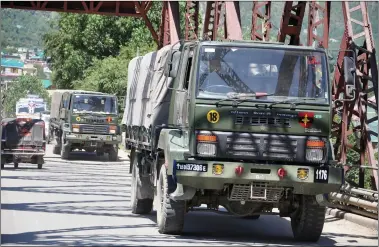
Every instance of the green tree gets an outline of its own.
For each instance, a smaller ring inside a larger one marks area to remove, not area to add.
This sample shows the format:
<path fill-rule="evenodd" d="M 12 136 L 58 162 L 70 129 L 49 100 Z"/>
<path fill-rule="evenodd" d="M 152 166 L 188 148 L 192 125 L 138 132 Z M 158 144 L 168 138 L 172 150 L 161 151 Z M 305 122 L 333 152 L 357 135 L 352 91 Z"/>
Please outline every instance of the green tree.
<path fill-rule="evenodd" d="M 6 54 L 10 54 L 19 52 L 18 51 L 18 49 L 14 47 L 7 47 L 3 49 L 3 52 Z"/>
<path fill-rule="evenodd" d="M 40 79 L 38 77 L 27 75 L 19 77 L 18 81 L 11 83 L 8 89 L 3 92 L 4 93 L 5 101 L 3 106 L 7 117 L 15 117 L 15 110 L 16 104 L 19 99 L 27 96 L 27 94 L 34 94 L 38 95 L 49 103 L 50 103 L 49 96 L 47 90 L 43 86 Z"/>
<path fill-rule="evenodd" d="M 35 47 L 42 48 L 43 44 L 43 35 L 57 28 L 54 24 L 54 21 L 58 19 L 59 15 L 55 12 L 35 11 L 31 10 L 3 9 L 1 9 L 1 29 L 1 44 L 3 48 L 7 45 L 17 47 L 22 47 L 33 48 Z"/>
<path fill-rule="evenodd" d="M 80 81 L 76 82 L 75 89 L 80 89 L 104 92 L 121 96 L 125 95 L 126 83 L 128 73 L 127 68 L 129 62 L 132 58 L 136 56 L 137 50 L 137 46 L 135 43 L 134 45 L 126 46 L 121 49 L 120 55 L 115 57 L 111 56 L 106 58 L 102 60 L 96 59 L 91 67 L 85 70 L 84 74 L 84 78 Z M 140 47 L 138 47 L 140 54 L 145 54 L 155 49 L 155 44 L 151 43 Z"/>
<path fill-rule="evenodd" d="M 120 47 L 132 44 L 142 44 L 151 43 L 153 40 L 149 31 L 144 24 L 142 18 L 137 18 L 95 15 L 62 14 L 58 24 L 59 31 L 47 34 L 44 38 L 45 44 L 45 55 L 51 57 L 53 70 L 52 79 L 53 83 L 59 88 L 76 88 L 75 84 L 84 78 L 84 71 L 92 66 L 97 61 L 110 56 L 116 57 L 120 52 Z M 161 3 L 154 3 L 149 15 L 152 21 L 154 27 L 158 27 L 161 13 L 156 5 Z"/>

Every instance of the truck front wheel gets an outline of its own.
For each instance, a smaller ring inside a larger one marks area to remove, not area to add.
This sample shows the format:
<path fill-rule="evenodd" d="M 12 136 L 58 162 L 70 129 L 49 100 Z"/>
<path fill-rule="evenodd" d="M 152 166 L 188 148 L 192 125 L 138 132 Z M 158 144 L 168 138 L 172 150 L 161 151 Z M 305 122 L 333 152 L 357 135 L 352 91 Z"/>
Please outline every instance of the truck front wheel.
<path fill-rule="evenodd" d="M 186 205 L 185 201 L 175 201 L 169 198 L 170 193 L 174 192 L 176 188 L 175 184 L 171 176 L 167 175 L 167 170 L 165 166 L 166 165 L 162 165 L 160 171 L 159 180 L 158 178 L 157 195 L 158 202 L 157 209 L 157 217 L 158 229 L 159 233 L 164 234 L 181 234 L 184 224 L 184 218 L 186 210 Z"/>
<path fill-rule="evenodd" d="M 118 146 L 114 147 L 111 147 L 108 154 L 109 156 L 109 161 L 117 161 L 118 157 Z"/>
<path fill-rule="evenodd" d="M 70 150 L 70 146 L 66 144 L 64 144 L 64 141 L 62 137 L 61 152 L 61 158 L 64 159 L 68 159 L 69 157 Z"/>
<path fill-rule="evenodd" d="M 44 162 L 43 156 L 38 156 L 37 159 L 37 165 L 38 169 L 42 169 Z"/>
<path fill-rule="evenodd" d="M 132 174 L 131 197 L 131 205 L 133 214 L 146 214 L 150 213 L 153 207 L 153 188 L 150 182 L 149 177 L 144 177 L 140 175 L 139 170 L 139 165 L 141 161 L 141 154 L 138 153 L 138 156 L 133 160 L 132 169 Z"/>
<path fill-rule="evenodd" d="M 291 225 L 294 237 L 298 241 L 317 242 L 321 236 L 324 224 L 325 218 L 326 206 L 320 206 L 317 202 L 315 196 L 303 195 L 298 197 L 298 201 L 299 205 L 295 212 L 291 216 Z"/>

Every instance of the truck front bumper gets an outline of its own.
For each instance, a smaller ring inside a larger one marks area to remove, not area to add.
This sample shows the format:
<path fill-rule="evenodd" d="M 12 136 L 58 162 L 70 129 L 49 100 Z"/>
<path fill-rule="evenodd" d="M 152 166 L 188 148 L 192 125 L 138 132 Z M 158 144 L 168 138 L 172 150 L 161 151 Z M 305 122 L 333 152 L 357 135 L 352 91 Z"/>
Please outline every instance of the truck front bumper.
<path fill-rule="evenodd" d="M 344 173 L 342 168 L 327 166 L 322 167 L 318 166 L 296 165 L 272 165 L 253 163 L 225 162 L 221 161 L 210 161 L 189 160 L 185 161 L 178 161 L 174 162 L 173 173 L 176 182 L 186 187 L 190 187 L 200 189 L 210 189 L 219 190 L 223 189 L 226 184 L 239 184 L 243 185 L 256 183 L 279 187 L 292 188 L 295 194 L 303 194 L 314 195 L 328 193 L 338 191 L 344 180 Z M 279 174 L 283 175 L 284 168 L 284 176 L 279 176 Z"/>
<path fill-rule="evenodd" d="M 66 134 L 65 138 L 72 143 L 76 143 L 95 142 L 100 142 L 106 144 L 117 144 L 121 143 L 121 135 L 107 135 L 91 134 L 71 133 L 67 134 Z"/>

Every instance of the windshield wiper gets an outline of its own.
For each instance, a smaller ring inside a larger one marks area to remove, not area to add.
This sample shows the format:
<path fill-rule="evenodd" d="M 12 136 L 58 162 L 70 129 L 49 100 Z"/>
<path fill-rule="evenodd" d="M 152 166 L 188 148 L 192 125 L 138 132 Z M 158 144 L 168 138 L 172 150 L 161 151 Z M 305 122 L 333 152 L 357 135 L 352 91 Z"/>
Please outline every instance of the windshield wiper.
<path fill-rule="evenodd" d="M 260 97 L 271 96 L 275 94 L 271 94 L 256 92 L 258 93 L 248 93 L 234 94 L 231 96 L 225 99 L 222 99 L 216 102 L 216 107 L 218 107 L 221 102 L 228 100 L 233 100 L 233 106 L 236 106 L 244 102 L 253 100 L 251 99 L 254 98 L 258 98 Z M 243 99 L 240 98 L 243 97 L 247 97 Z"/>
<path fill-rule="evenodd" d="M 269 105 L 268 104 L 268 108 L 270 108 L 275 105 L 279 104 L 283 104 L 288 103 L 291 105 L 291 108 L 295 108 L 296 106 L 297 105 L 302 104 L 306 104 L 306 101 L 310 101 L 308 100 L 314 101 L 319 99 L 313 98 L 306 98 L 304 99 L 294 99 L 279 101 L 272 103 Z"/>

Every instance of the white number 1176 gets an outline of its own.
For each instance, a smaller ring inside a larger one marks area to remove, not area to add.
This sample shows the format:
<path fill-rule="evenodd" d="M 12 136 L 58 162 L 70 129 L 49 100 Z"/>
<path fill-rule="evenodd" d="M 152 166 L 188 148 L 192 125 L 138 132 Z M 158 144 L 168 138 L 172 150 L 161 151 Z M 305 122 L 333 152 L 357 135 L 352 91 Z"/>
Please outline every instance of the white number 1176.
<path fill-rule="evenodd" d="M 327 171 L 325 170 L 319 170 L 317 171 L 316 172 L 316 179 L 325 180 L 327 180 Z"/>

